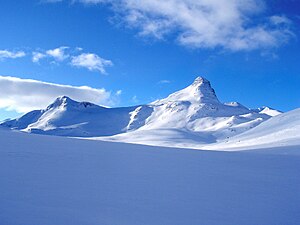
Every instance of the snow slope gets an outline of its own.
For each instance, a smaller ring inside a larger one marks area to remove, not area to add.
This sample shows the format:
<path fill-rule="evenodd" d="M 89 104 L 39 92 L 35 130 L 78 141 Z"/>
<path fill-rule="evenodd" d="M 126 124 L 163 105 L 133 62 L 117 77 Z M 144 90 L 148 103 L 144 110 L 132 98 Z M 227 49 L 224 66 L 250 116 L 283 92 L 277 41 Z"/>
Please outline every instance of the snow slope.
<path fill-rule="evenodd" d="M 205 147 L 205 149 L 235 149 L 233 148 L 245 149 L 263 147 L 285 146 L 294 145 L 300 145 L 300 108 L 281 114 L 270 119 L 250 130 L 241 134 L 228 139 L 225 141 Z"/>
<path fill-rule="evenodd" d="M 163 146 L 199 149 L 233 151 L 234 150 L 247 150 L 253 148 L 261 148 L 281 146 L 296 146 L 300 145 L 300 108 L 284 113 L 283 113 L 271 118 L 264 122 L 242 133 L 224 138 L 216 138 L 216 132 L 191 132 L 187 130 L 177 129 L 161 129 L 143 130 L 141 129 L 133 132 L 106 137 L 91 138 L 91 139 L 110 141 L 131 143 L 152 145 L 155 146 Z"/>
<path fill-rule="evenodd" d="M 164 99 L 158 100 L 147 105 L 119 108 L 105 108 L 89 103 L 84 102 L 80 103 L 72 100 L 64 96 L 59 98 L 44 110 L 39 110 L 31 112 L 18 119 L 4 122 L 2 126 L 8 127 L 33 133 L 57 135 L 61 136 L 92 137 L 118 135 L 105 139 L 108 140 L 115 140 L 126 142 L 160 145 L 190 147 L 194 145 L 214 143 L 244 132 L 256 126 L 271 117 L 270 115 L 275 114 L 275 110 L 271 111 L 266 109 L 262 110 L 251 110 L 237 102 L 226 103 L 224 104 L 219 101 L 209 81 L 202 77 L 198 77 L 191 85 L 170 95 Z M 180 137 L 181 142 L 173 142 Z"/>
<path fill-rule="evenodd" d="M 300 224 L 300 173 L 300 162 L 299 147 L 286 147 L 258 151 L 228 152 L 183 150 L 179 149 L 85 140 L 22 133 L 0 129 L 0 225 L 31 225 L 35 224 L 52 225 L 104 225 L 185 225 L 190 224 L 221 225 L 256 225 L 293 225 Z"/>

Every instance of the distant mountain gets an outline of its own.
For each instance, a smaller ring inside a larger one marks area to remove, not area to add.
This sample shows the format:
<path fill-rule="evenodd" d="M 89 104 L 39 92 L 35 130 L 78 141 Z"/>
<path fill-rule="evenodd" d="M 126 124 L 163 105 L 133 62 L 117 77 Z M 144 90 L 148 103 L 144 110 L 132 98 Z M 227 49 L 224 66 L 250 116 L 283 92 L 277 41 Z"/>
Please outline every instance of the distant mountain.
<path fill-rule="evenodd" d="M 263 106 L 263 107 L 256 109 L 252 110 L 259 113 L 266 114 L 273 117 L 274 116 L 276 116 L 282 113 L 281 111 L 274 109 L 273 109 L 269 107 Z"/>
<path fill-rule="evenodd" d="M 268 108 L 252 110 L 237 102 L 225 103 L 221 103 L 218 99 L 214 90 L 208 80 L 202 77 L 197 77 L 191 85 L 170 95 L 166 98 L 145 105 L 117 108 L 107 108 L 86 102 L 78 102 L 73 100 L 66 96 L 59 97 L 45 109 L 32 111 L 17 119 L 5 121 L 0 125 L 2 126 L 33 133 L 63 136 L 83 137 L 116 136 L 110 137 L 107 139 L 128 142 L 151 144 L 159 144 L 171 142 L 180 145 L 185 142 L 198 144 L 201 143 L 213 143 L 236 135 L 244 132 L 258 125 L 272 116 L 281 112 Z"/>
<path fill-rule="evenodd" d="M 58 97 L 58 98 L 45 109 L 32 111 L 17 119 L 4 122 L 0 125 L 11 128 L 33 133 L 63 136 L 71 136 L 84 137 L 108 135 L 114 135 L 126 131 L 125 127 L 127 126 L 130 117 L 129 113 L 135 109 L 131 107 L 123 108 L 106 108 L 87 102 L 77 102 L 66 96 Z"/>

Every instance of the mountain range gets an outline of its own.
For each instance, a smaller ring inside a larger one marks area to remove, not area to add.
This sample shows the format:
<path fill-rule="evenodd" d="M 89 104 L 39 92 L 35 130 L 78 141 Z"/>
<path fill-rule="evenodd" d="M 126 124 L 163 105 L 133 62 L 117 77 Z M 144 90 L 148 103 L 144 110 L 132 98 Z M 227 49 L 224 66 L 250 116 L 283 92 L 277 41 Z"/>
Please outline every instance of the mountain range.
<path fill-rule="evenodd" d="M 286 114 L 277 110 L 266 107 L 255 109 L 250 109 L 237 102 L 223 103 L 219 101 L 214 90 L 208 80 L 202 77 L 197 77 L 191 85 L 183 89 L 171 94 L 167 97 L 153 102 L 149 104 L 127 107 L 113 108 L 108 108 L 100 106 L 87 102 L 78 102 L 66 96 L 59 97 L 45 109 L 32 111 L 19 118 L 3 122 L 1 126 L 30 133 L 87 138 L 144 144 L 166 146 L 189 147 L 197 148 L 218 143 L 231 143 L 234 138 L 247 133 L 257 127 L 257 129 L 272 117 L 279 117 Z"/>

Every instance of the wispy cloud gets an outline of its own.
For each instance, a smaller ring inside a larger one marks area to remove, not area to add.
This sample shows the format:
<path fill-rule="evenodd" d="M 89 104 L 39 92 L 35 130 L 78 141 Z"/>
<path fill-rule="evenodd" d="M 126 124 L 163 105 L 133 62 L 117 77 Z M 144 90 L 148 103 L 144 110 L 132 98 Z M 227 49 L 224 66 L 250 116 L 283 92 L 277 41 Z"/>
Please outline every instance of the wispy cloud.
<path fill-rule="evenodd" d="M 275 15 L 270 17 L 270 22 L 276 25 L 281 25 L 281 24 L 285 25 L 289 25 L 292 24 L 292 21 L 285 16 L 284 15 L 278 16 L 280 15 Z"/>
<path fill-rule="evenodd" d="M 0 60 L 3 59 L 10 58 L 12 59 L 24 57 L 27 54 L 23 51 L 14 51 L 4 50 L 0 50 Z"/>
<path fill-rule="evenodd" d="M 114 105 L 114 100 L 117 98 L 108 91 L 103 88 L 99 89 L 93 88 L 86 86 L 79 86 L 81 87 L 74 86 L 57 84 L 51 83 L 28 79 L 22 79 L 14 77 L 4 76 L 0 76 L 0 108 L 3 108 L 7 110 L 14 110 L 22 113 L 30 111 L 36 109 L 40 109 L 44 108 L 56 98 L 59 96 L 65 95 L 70 97 L 78 101 L 87 101 L 98 104 L 110 106 Z"/>
<path fill-rule="evenodd" d="M 62 46 L 56 48 L 42 51 L 42 50 L 32 52 L 32 61 L 35 63 L 39 63 L 41 59 L 49 59 L 55 60 L 52 62 L 56 62 L 59 63 L 63 61 L 67 61 L 69 65 L 71 65 L 75 67 L 79 67 L 89 69 L 87 70 L 99 72 L 103 74 L 107 74 L 106 73 L 105 67 L 109 66 L 113 66 L 113 64 L 111 60 L 105 59 L 94 53 L 84 53 L 78 54 L 83 51 L 83 48 L 78 47 L 74 48 L 71 48 L 66 46 Z"/>
<path fill-rule="evenodd" d="M 151 36 L 155 38 L 162 39 L 170 36 L 175 38 L 178 43 L 185 46 L 197 48 L 220 48 L 235 51 L 245 50 L 264 49 L 277 47 L 288 42 L 293 35 L 291 27 L 291 21 L 283 15 L 273 15 L 270 17 L 264 15 L 267 7 L 266 2 L 255 0 L 171 0 L 164 1 L 156 0 L 88 0 L 72 0 L 72 2 L 78 2 L 86 4 L 106 4 L 111 6 L 115 13 L 131 27 L 137 30 L 139 35 L 144 36 Z"/>
<path fill-rule="evenodd" d="M 117 96 L 120 96 L 122 94 L 122 90 L 118 90 L 116 93 Z"/>
<path fill-rule="evenodd" d="M 53 49 L 47 50 L 46 53 L 48 56 L 52 57 L 56 60 L 58 61 L 62 61 L 67 58 L 69 57 L 69 55 L 65 53 L 65 50 L 69 48 L 70 47 L 63 46 L 61 47 L 60 47 Z"/>
<path fill-rule="evenodd" d="M 76 67 L 81 67 L 86 68 L 91 71 L 98 71 L 102 73 L 102 74 L 106 74 L 105 67 L 107 66 L 111 66 L 114 64 L 109 60 L 104 59 L 97 55 L 92 53 L 83 53 L 81 54 L 73 57 L 71 61 L 71 64 Z"/>
<path fill-rule="evenodd" d="M 161 80 L 157 83 L 160 84 L 168 84 L 172 82 L 169 80 Z"/>
<path fill-rule="evenodd" d="M 62 0 L 42 0 L 39 2 L 44 3 L 56 3 L 64 1 Z"/>
<path fill-rule="evenodd" d="M 73 2 L 77 2 L 76 1 L 86 4 L 97 4 L 101 3 L 110 2 L 110 0 L 73 0 Z"/>
<path fill-rule="evenodd" d="M 56 47 L 58 48 L 51 49 L 44 51 L 33 51 L 32 54 L 32 61 L 36 63 L 38 63 L 41 59 L 46 58 L 52 58 L 54 61 L 59 62 L 60 62 L 70 57 L 70 55 L 66 53 L 66 50 L 70 48 L 66 46 L 62 46 L 60 47 Z"/>
<path fill-rule="evenodd" d="M 131 100 L 134 104 L 138 103 L 139 101 L 136 95 L 134 95 Z"/>
<path fill-rule="evenodd" d="M 32 60 L 34 63 L 38 63 L 41 59 L 46 57 L 46 55 L 42 53 L 38 52 L 32 52 Z"/>

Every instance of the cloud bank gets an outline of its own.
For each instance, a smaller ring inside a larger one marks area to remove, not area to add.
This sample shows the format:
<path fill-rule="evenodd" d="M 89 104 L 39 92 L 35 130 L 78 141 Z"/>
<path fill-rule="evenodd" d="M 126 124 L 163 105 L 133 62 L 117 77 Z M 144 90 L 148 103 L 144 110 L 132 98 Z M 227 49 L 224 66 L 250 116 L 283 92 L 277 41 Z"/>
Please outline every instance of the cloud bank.
<path fill-rule="evenodd" d="M 140 36 L 150 36 L 159 39 L 164 39 L 168 37 L 174 37 L 177 42 L 182 45 L 195 48 L 220 48 L 235 51 L 245 51 L 264 48 L 275 48 L 288 42 L 293 35 L 291 27 L 291 21 L 283 15 L 264 16 L 267 7 L 264 1 L 258 0 L 169 0 L 162 1 L 158 0 L 73 0 L 71 2 L 77 2 L 85 4 L 105 4 L 110 5 L 113 10 L 119 17 L 123 21 L 132 28 L 136 28 Z"/>
<path fill-rule="evenodd" d="M 104 89 L 97 89 L 86 86 L 79 86 L 81 87 L 67 85 L 63 85 L 51 83 L 28 79 L 23 79 L 14 77 L 4 76 L 0 76 L 0 108 L 3 108 L 7 110 L 14 110 L 20 113 L 24 113 L 32 110 L 44 108 L 52 102 L 59 96 L 65 95 L 75 100 L 80 101 L 86 101 L 91 102 L 97 104 L 109 106 L 114 105 L 115 96 L 112 96 L 112 94 Z"/>

